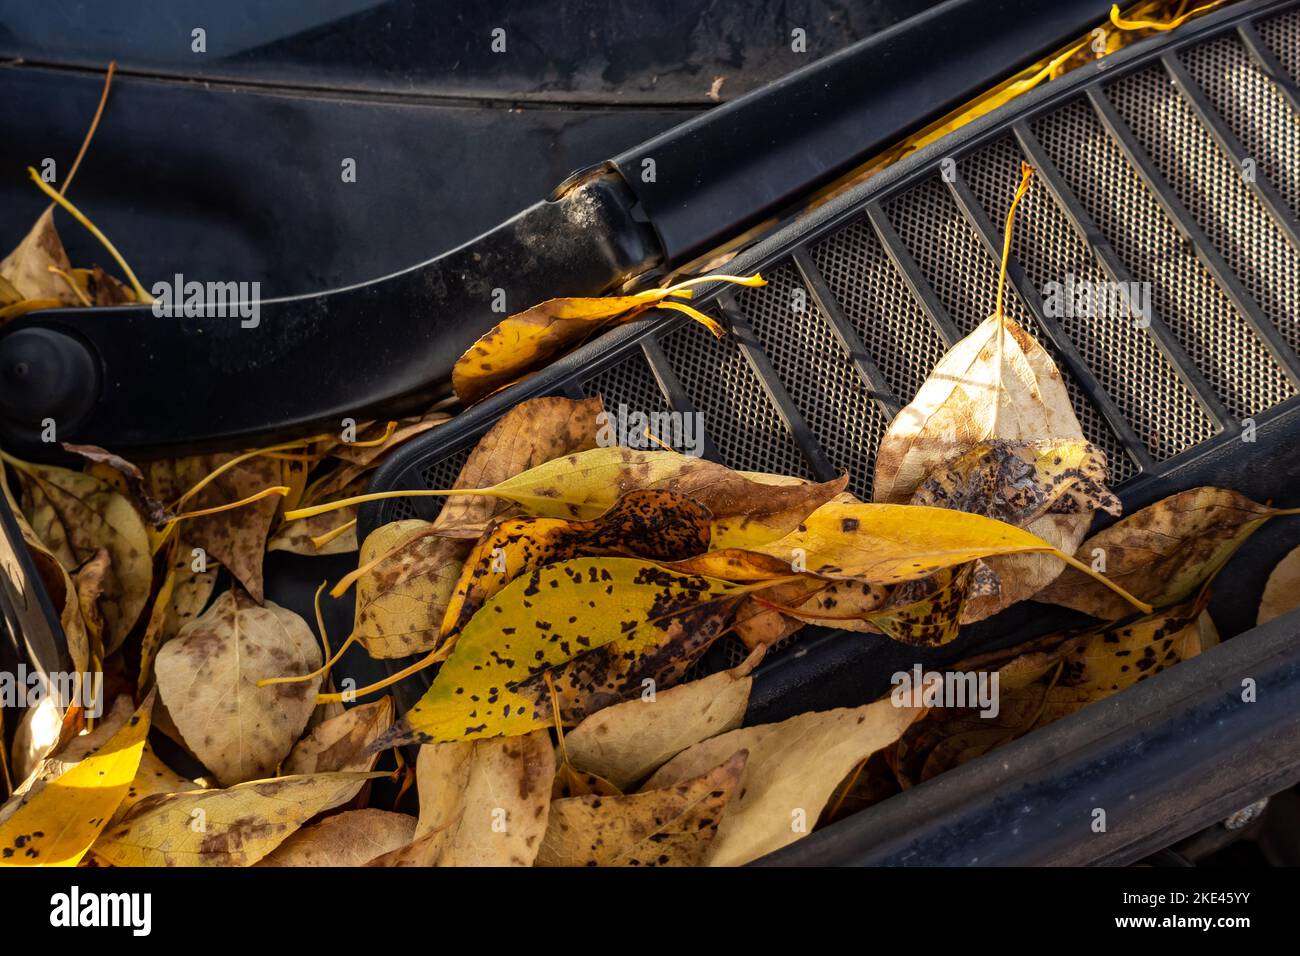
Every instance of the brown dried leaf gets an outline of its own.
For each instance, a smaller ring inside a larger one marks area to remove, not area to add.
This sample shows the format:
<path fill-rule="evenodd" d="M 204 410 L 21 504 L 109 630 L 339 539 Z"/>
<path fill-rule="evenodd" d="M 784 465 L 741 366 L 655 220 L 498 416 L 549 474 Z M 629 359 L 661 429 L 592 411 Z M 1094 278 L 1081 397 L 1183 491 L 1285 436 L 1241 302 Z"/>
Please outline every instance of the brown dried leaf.
<path fill-rule="evenodd" d="M 923 710 L 896 706 L 887 699 L 861 707 L 803 714 L 782 722 L 738 729 L 712 738 L 684 751 L 654 774 L 640 792 L 657 790 L 699 775 L 740 749 L 750 754 L 735 798 L 730 802 L 706 861 L 715 866 L 740 865 L 788 844 L 812 828 L 835 789 L 854 768 L 876 751 L 893 743 Z"/>
<path fill-rule="evenodd" d="M 365 567 L 384 555 L 388 555 L 357 579 L 354 634 L 371 657 L 385 659 L 398 658 L 435 648 L 440 643 L 442 622 L 471 542 L 435 535 L 431 523 L 413 519 L 384 524 L 367 536 L 360 549 L 359 567 Z"/>
<path fill-rule="evenodd" d="M 281 775 L 306 774 L 333 771 L 368 771 L 374 768 L 378 753 L 367 753 L 368 746 L 390 727 L 393 721 L 393 703 L 389 696 L 371 702 L 351 707 L 342 714 L 322 722 L 293 747 L 281 768 Z"/>
<path fill-rule="evenodd" d="M 1203 651 L 1204 597 L 1118 627 L 1101 628 L 1079 635 L 1049 635 L 1034 649 L 1002 664 L 994 675 L 998 685 L 988 684 L 997 713 L 984 717 L 977 706 L 943 708 L 944 697 L 924 701 L 937 707 L 907 732 L 898 746 L 896 759 L 900 779 L 906 785 L 921 782 L 1107 697 Z M 895 689 L 896 700 L 911 700 Z M 967 664 L 958 669 L 973 673 Z M 964 688 L 969 700 L 971 688 Z"/>
<path fill-rule="evenodd" d="M 748 754 L 742 749 L 716 767 L 700 776 L 670 784 L 660 789 L 624 796 L 582 796 L 558 800 L 552 804 L 550 818 L 536 865 L 552 867 L 603 866 L 699 866 L 705 861 L 729 802 L 742 777 Z"/>
<path fill-rule="evenodd" d="M 417 762 L 417 784 L 420 802 L 416 841 L 425 838 L 423 866 L 532 866 L 546 828 L 556 762 L 548 731 L 540 730 L 522 736 L 421 746 Z"/>
<path fill-rule="evenodd" d="M 143 612 L 152 590 L 153 566 L 148 534 L 136 508 L 110 485 L 93 476 L 53 466 L 26 463 L 18 470 L 23 492 L 23 511 L 34 533 L 71 573 L 95 556 L 101 548 L 108 551 L 111 561 L 103 577 L 99 608 L 104 618 L 105 652 L 110 654 L 120 646 Z"/>
<path fill-rule="evenodd" d="M 56 299 L 66 305 L 77 306 L 82 303 L 63 278 L 49 270 L 50 265 L 67 273 L 72 267 L 57 232 L 53 219 L 54 207 L 45 210 L 28 233 L 13 251 L 0 262 L 0 277 L 8 281 L 27 299 Z"/>
<path fill-rule="evenodd" d="M 1227 489 L 1198 487 L 1168 497 L 1123 519 L 1085 541 L 1075 553 L 1077 559 L 1098 568 L 1109 579 L 1157 608 L 1187 599 L 1233 555 L 1241 544 L 1269 518 L 1282 512 Z M 1068 569 L 1048 587 L 1033 596 L 1036 601 L 1061 605 L 1104 619 L 1116 619 L 1131 613 L 1131 607 L 1102 585 L 1073 569 Z M 1104 569 L 1094 563 L 1103 557 Z"/>
<path fill-rule="evenodd" d="M 1296 548 L 1280 561 L 1271 572 L 1264 589 L 1257 617 L 1257 625 L 1262 625 L 1300 606 L 1300 548 Z"/>
<path fill-rule="evenodd" d="M 604 409 L 600 398 L 577 401 L 559 397 L 542 397 L 523 402 L 513 407 L 482 437 L 462 468 L 452 489 L 482 489 L 490 487 L 554 459 L 596 447 L 597 417 Z M 477 539 L 491 519 L 512 509 L 508 502 L 481 496 L 449 497 L 434 523 L 439 534 Z"/>
<path fill-rule="evenodd" d="M 271 495 L 234 510 L 187 520 L 180 526 L 187 541 L 204 549 L 218 562 L 228 568 L 249 594 L 260 604 L 264 596 L 262 567 L 268 533 L 280 505 L 279 497 Z M 195 511 L 243 500 L 280 483 L 282 475 L 279 460 L 263 457 L 256 457 L 242 462 L 219 476 L 186 503 L 184 510 Z M 173 502 L 217 468 L 235 456 L 227 453 L 148 462 L 144 467 L 146 483 L 151 495 L 161 501 Z"/>
<path fill-rule="evenodd" d="M 370 808 L 335 814 L 296 832 L 255 865 L 261 867 L 356 867 L 365 865 L 376 858 L 407 845 L 414 837 L 416 822 L 414 816 Z"/>
<path fill-rule="evenodd" d="M 739 728 L 744 717 L 752 685 L 751 673 L 761 660 L 766 648 L 760 647 L 737 667 L 657 693 L 652 697 L 626 701 L 600 710 L 583 720 L 565 739 L 566 749 L 574 766 L 599 775 L 625 791 L 679 753 L 703 740 Z"/>
<path fill-rule="evenodd" d="M 259 679 L 307 673 L 321 666 L 321 651 L 309 627 L 298 615 L 269 601 L 260 607 L 243 590 L 233 588 L 219 596 L 207 612 L 189 624 L 159 651 L 155 666 L 158 689 L 170 715 L 191 749 L 223 785 L 272 775 L 300 735 L 314 707 L 320 679 L 258 687 Z"/>
<path fill-rule="evenodd" d="M 325 773 L 246 782 L 225 790 L 204 790 L 148 797 L 139 801 L 124 817 L 106 829 L 92 848 L 100 859 L 115 866 L 250 866 L 261 860 L 316 814 L 350 801 L 368 780 L 385 775 L 376 773 Z"/>

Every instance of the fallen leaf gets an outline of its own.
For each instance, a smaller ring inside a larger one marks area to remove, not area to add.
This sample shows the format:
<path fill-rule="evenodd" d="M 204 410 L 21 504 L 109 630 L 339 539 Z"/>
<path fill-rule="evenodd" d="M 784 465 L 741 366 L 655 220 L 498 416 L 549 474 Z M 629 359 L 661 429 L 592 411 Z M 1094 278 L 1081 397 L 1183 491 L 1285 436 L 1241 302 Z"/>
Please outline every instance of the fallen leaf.
<path fill-rule="evenodd" d="M 307 624 L 296 614 L 269 601 L 262 607 L 236 586 L 218 596 L 209 610 L 186 626 L 158 652 L 155 668 L 159 694 L 188 745 L 223 785 L 272 775 L 301 733 L 313 709 L 320 679 L 258 687 L 259 679 L 315 671 L 322 663 L 320 648 Z"/>
<path fill-rule="evenodd" d="M 715 320 L 682 303 L 668 301 L 669 295 L 688 300 L 693 294 L 692 285 L 709 282 L 728 282 L 760 287 L 766 283 L 758 274 L 748 277 L 719 275 L 701 276 L 670 287 L 647 290 L 629 295 L 592 298 L 553 298 L 507 317 L 482 336 L 457 360 L 452 373 L 453 390 L 463 403 L 471 404 L 510 384 L 535 368 L 540 367 L 608 324 L 629 321 L 653 307 L 684 312 L 719 337 L 725 332 Z"/>
<path fill-rule="evenodd" d="M 360 575 L 356 583 L 354 635 L 371 657 L 383 659 L 399 658 L 435 648 L 440 643 L 442 622 L 471 542 L 438 536 L 430 523 L 413 519 L 383 524 L 364 539 L 359 556 L 359 569 L 374 565 Z"/>
<path fill-rule="evenodd" d="M 189 543 L 175 537 L 167 551 L 168 568 L 154 598 L 141 639 L 138 686 L 141 691 L 152 681 L 154 660 L 159 648 L 202 612 L 215 588 L 219 566 L 203 557 L 195 555 Z"/>
<path fill-rule="evenodd" d="M 983 442 L 999 439 L 1018 441 L 1084 438 L 1062 378 L 1050 355 L 1014 320 L 992 315 L 944 355 L 910 403 L 892 420 L 878 448 L 872 500 L 897 503 L 907 502 L 931 472 Z"/>
<path fill-rule="evenodd" d="M 114 824 L 132 807 L 144 798 L 160 794 L 169 794 L 204 789 L 201 785 L 178 774 L 165 764 L 154 752 L 150 744 L 146 741 L 136 774 L 112 821 Z"/>
<path fill-rule="evenodd" d="M 105 572 L 99 604 L 103 616 L 106 636 L 105 653 L 116 651 L 140 617 L 152 590 L 153 567 L 148 534 L 136 508 L 109 484 L 87 474 L 53 466 L 25 463 L 15 466 L 22 484 L 23 511 L 34 533 L 70 574 L 95 555 L 101 548 L 107 550 L 111 560 Z"/>
<path fill-rule="evenodd" d="M 466 560 L 448 606 L 442 629 L 444 635 L 459 630 L 487 600 L 494 596 L 511 581 L 538 568 L 586 553 L 612 551 L 652 560 L 673 561 L 708 550 L 711 513 L 691 499 L 671 492 L 640 490 L 623 495 L 606 513 L 591 521 L 570 521 L 558 518 L 500 518 L 476 544 Z"/>
<path fill-rule="evenodd" d="M 750 546 L 774 540 L 796 527 L 802 518 L 842 492 L 848 476 L 825 483 L 776 483 L 756 480 L 709 461 L 669 451 L 639 451 L 613 446 L 596 448 L 555 458 L 490 486 L 475 486 L 523 507 L 532 516 L 590 520 L 610 509 L 622 494 L 635 490 L 653 490 L 674 493 L 693 500 L 713 514 L 712 547 Z M 457 533 L 468 530 L 475 538 L 485 529 L 481 524 L 457 525 Z M 450 503 L 458 502 L 460 496 L 451 496 Z M 440 533 L 448 533 L 440 524 Z"/>
<path fill-rule="evenodd" d="M 233 510 L 186 520 L 181 524 L 181 533 L 189 542 L 200 547 L 228 569 L 259 604 L 264 596 L 262 567 L 268 533 L 280 506 L 279 497 L 270 495 Z M 282 475 L 279 461 L 266 457 L 253 457 L 229 468 L 185 503 L 183 511 L 198 511 L 240 501 L 279 484 Z M 161 502 L 174 502 L 211 473 L 235 457 L 229 453 L 151 461 L 142 467 L 150 494 Z"/>
<path fill-rule="evenodd" d="M 922 578 L 939 570 L 989 556 L 1021 552 L 1052 552 L 1052 545 L 1027 531 L 983 516 L 922 506 L 842 503 L 829 503 L 821 506 L 785 537 L 750 549 L 770 576 L 777 577 L 782 563 L 786 573 L 805 572 L 833 579 L 851 579 L 874 584 L 891 584 Z M 755 563 L 734 551 L 716 551 L 681 564 L 725 579 L 728 560 Z"/>
<path fill-rule="evenodd" d="M 1262 625 L 1300 606 L 1300 548 L 1296 548 L 1280 561 L 1271 572 L 1264 589 L 1257 617 L 1257 625 Z"/>
<path fill-rule="evenodd" d="M 293 775 L 335 771 L 368 771 L 373 769 L 378 755 L 366 752 L 369 745 L 391 726 L 393 718 L 392 698 L 384 697 L 375 701 L 350 707 L 342 714 L 322 722 L 293 747 L 281 768 L 281 775 Z"/>
<path fill-rule="evenodd" d="M 12 772 L 14 781 L 23 781 L 36 769 L 57 744 L 63 724 L 63 715 L 54 695 L 45 695 L 35 705 L 25 709 L 14 730 L 12 749 Z M 5 747 L 4 741 L 0 740 L 0 751 Z"/>
<path fill-rule="evenodd" d="M 422 415 L 405 418 L 398 421 L 396 427 L 389 433 L 386 422 L 373 422 L 358 431 L 355 442 L 336 442 L 327 450 L 330 455 L 356 466 L 371 466 L 411 439 L 448 420 L 450 416 L 442 410 L 430 410 Z"/>
<path fill-rule="evenodd" d="M 0 262 L 0 277 L 6 280 L 27 299 L 55 299 L 66 305 L 77 306 L 81 304 L 76 294 L 57 273 L 49 271 L 50 265 L 66 273 L 72 268 L 53 221 L 54 207 L 50 206 L 41 215 L 28 233 L 13 251 Z"/>
<path fill-rule="evenodd" d="M 438 837 L 424 841 L 425 865 L 454 866 L 531 866 L 546 830 L 555 759 L 548 731 L 541 730 L 519 736 L 427 745 L 420 748 L 416 768 L 420 806 L 417 840 L 436 832 Z"/>
<path fill-rule="evenodd" d="M 453 484 L 453 489 L 479 489 L 493 486 L 551 460 L 596 447 L 597 419 L 604 409 L 600 398 L 576 400 L 559 397 L 541 397 L 522 402 L 512 408 L 485 433 L 469 456 Z M 506 511 L 510 504 L 494 498 L 479 496 L 457 496 L 447 500 L 434 522 L 439 534 L 476 539 L 485 529 L 490 520 Z"/>
<path fill-rule="evenodd" d="M 261 867 L 356 867 L 365 865 L 375 858 L 409 844 L 414 836 L 416 820 L 413 816 L 371 808 L 340 812 L 299 830 L 254 865 Z"/>
<path fill-rule="evenodd" d="M 719 830 L 719 824 L 743 774 L 748 753 L 741 749 L 720 765 L 697 777 L 670 784 L 663 788 L 625 796 L 580 796 L 555 801 L 536 865 L 554 867 L 600 866 L 701 866 Z"/>
<path fill-rule="evenodd" d="M 266 856 L 315 815 L 350 801 L 368 780 L 386 775 L 379 773 L 324 773 L 245 782 L 230 788 L 155 795 L 141 800 L 120 820 L 104 831 L 92 849 L 97 857 L 115 866 L 251 866 Z"/>
<path fill-rule="evenodd" d="M 41 788 L 15 798 L 20 803 L 0 826 L 0 866 L 58 865 L 75 866 L 100 836 L 102 830 L 124 797 L 137 770 L 149 725 L 149 715 L 153 700 L 151 694 L 136 712 L 100 747 Z"/>
<path fill-rule="evenodd" d="M 998 712 L 985 717 L 971 696 L 979 689 L 964 688 L 970 707 L 943 707 L 943 696 L 936 701 L 937 708 L 910 729 L 899 744 L 897 760 L 900 779 L 907 785 L 922 782 L 1028 733 L 1108 697 L 1203 651 L 1205 596 L 1120 626 L 1100 628 L 1077 635 L 1049 635 L 1041 643 L 1054 646 L 1021 654 L 997 669 L 998 686 L 987 685 Z M 956 670 L 970 675 L 977 672 L 965 663 Z"/>
<path fill-rule="evenodd" d="M 460 633 L 452 651 L 427 692 L 381 742 L 385 747 L 412 741 L 426 743 L 527 733 L 554 724 L 546 674 L 554 679 L 565 725 L 572 725 L 600 708 L 642 693 L 643 679 L 664 687 L 679 678 L 691 661 L 724 631 L 739 599 L 731 585 L 699 577 L 674 574 L 647 562 L 627 558 L 581 559 L 550 565 L 512 582 L 481 609 Z"/>
<path fill-rule="evenodd" d="M 994 440 L 1060 442 L 1084 438 L 1065 384 L 1049 353 L 1025 329 L 1005 315 L 1003 302 L 1008 254 L 1016 207 L 1028 190 L 1033 168 L 1022 162 L 1020 182 L 1007 213 L 1001 277 L 992 315 L 948 351 L 940 360 L 910 404 L 892 420 L 877 450 L 873 493 L 875 502 L 907 502 L 927 475 L 981 443 Z M 986 563 L 992 575 L 980 573 L 973 579 L 985 585 L 962 608 L 963 621 L 978 621 L 1034 594 L 1061 574 L 1061 565 L 1046 554 L 1018 554 L 994 557 Z M 1073 553 L 1091 525 L 1091 514 L 1045 514 L 1026 524 L 1027 529 L 1067 554 Z M 999 584 L 991 587 L 994 574 Z"/>
<path fill-rule="evenodd" d="M 1243 542 L 1269 518 L 1286 512 L 1257 503 L 1231 490 L 1200 486 L 1168 497 L 1119 521 L 1083 542 L 1075 556 L 1080 561 L 1099 568 L 1106 578 L 1157 608 L 1185 600 L 1226 563 Z M 1068 569 L 1047 588 L 1033 595 L 1035 601 L 1061 605 L 1104 619 L 1117 619 L 1131 612 L 1131 607 L 1108 589 L 1074 569 Z"/>
<path fill-rule="evenodd" d="M 752 685 L 751 673 L 762 659 L 765 648 L 759 648 L 736 667 L 656 693 L 652 698 L 641 698 L 612 705 L 589 716 L 564 737 L 569 758 L 576 768 L 597 774 L 625 792 L 674 756 L 701 741 L 738 728 L 744 718 Z"/>
<path fill-rule="evenodd" d="M 58 613 L 72 671 L 81 674 L 89 671 L 91 654 L 90 639 L 81 611 L 80 600 L 72 578 L 60 560 L 37 536 L 13 497 L 7 482 L 0 479 L 0 489 L 18 526 L 43 588 Z"/>
<path fill-rule="evenodd" d="M 1083 439 L 1066 440 L 1016 441 L 1000 440 L 980 442 L 961 455 L 937 466 L 913 493 L 909 503 L 957 510 L 979 514 L 1022 527 L 1049 513 L 1092 515 L 1097 509 L 1118 516 L 1123 508 L 1118 500 L 1105 486 L 1107 474 L 1104 453 Z"/>
<path fill-rule="evenodd" d="M 742 728 L 713 737 L 684 751 L 652 775 L 640 792 L 658 790 L 700 775 L 740 749 L 749 753 L 736 797 L 729 803 L 707 857 L 709 866 L 741 865 L 793 842 L 813 827 L 836 787 L 859 764 L 876 751 L 895 742 L 911 722 L 921 715 L 922 709 L 896 706 L 887 699 L 860 707 L 802 714 L 779 723 Z"/>

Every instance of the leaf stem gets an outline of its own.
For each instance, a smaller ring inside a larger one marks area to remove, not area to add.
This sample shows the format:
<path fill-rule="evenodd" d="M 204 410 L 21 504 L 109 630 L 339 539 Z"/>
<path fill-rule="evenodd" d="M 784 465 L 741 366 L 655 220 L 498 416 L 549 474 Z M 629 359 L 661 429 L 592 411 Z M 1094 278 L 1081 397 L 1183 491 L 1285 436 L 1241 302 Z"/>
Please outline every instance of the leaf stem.
<path fill-rule="evenodd" d="M 97 239 L 111 254 L 130 282 L 140 302 L 147 304 L 153 303 L 154 299 L 143 287 L 133 271 L 122 255 L 104 233 L 97 228 L 80 210 L 43 180 L 34 168 L 27 167 L 29 175 L 38 188 L 71 215 Z"/>

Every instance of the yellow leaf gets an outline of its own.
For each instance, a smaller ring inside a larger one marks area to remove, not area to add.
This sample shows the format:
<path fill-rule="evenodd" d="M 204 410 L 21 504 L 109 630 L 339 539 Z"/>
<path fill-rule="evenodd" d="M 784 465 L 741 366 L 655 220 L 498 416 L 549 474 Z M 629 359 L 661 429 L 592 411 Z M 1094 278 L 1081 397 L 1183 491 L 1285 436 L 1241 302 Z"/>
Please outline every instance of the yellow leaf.
<path fill-rule="evenodd" d="M 106 830 L 92 848 L 95 856 L 115 866 L 250 866 L 265 857 L 314 815 L 349 801 L 368 780 L 386 776 L 381 773 L 348 773 L 312 774 L 246 782 L 225 790 L 204 790 L 149 797 L 139 801 L 122 819 Z"/>
<path fill-rule="evenodd" d="M 1003 554 L 1054 551 L 1051 545 L 1029 532 L 983 516 L 922 506 L 842 503 L 828 503 L 806 518 L 800 528 L 776 541 L 751 550 L 787 564 L 820 576 L 888 584 L 918 579 L 943 569 L 980 558 Z"/>
<path fill-rule="evenodd" d="M 741 596 L 733 585 L 701 577 L 674 574 L 648 562 L 625 558 L 582 558 L 547 566 L 512 582 L 481 609 L 464 628 L 429 690 L 381 742 L 385 747 L 412 740 L 426 743 L 527 733 L 554 724 L 546 674 L 555 678 L 564 722 L 572 725 L 599 708 L 642 693 L 642 679 L 650 678 L 662 686 L 678 678 L 692 660 L 723 632 Z"/>
<path fill-rule="evenodd" d="M 453 388 L 463 403 L 470 404 L 513 382 L 532 369 L 542 366 L 614 320 L 629 321 L 673 295 L 690 299 L 692 292 L 687 286 L 696 283 L 726 281 L 752 286 L 766 283 L 756 275 L 746 278 L 723 276 L 702 277 L 665 289 L 656 289 L 630 295 L 595 298 L 553 298 L 507 317 L 485 334 L 458 359 L 453 370 Z M 677 303 L 666 303 L 663 307 L 686 311 L 720 337 L 722 330 L 713 320 Z"/>
<path fill-rule="evenodd" d="M 13 866 L 55 865 L 75 866 L 95 841 L 124 798 L 138 768 L 149 726 L 149 715 L 154 698 L 151 694 L 141 706 L 104 745 L 38 790 L 17 798 L 22 803 L 0 827 L 0 865 Z"/>
<path fill-rule="evenodd" d="M 442 630 L 445 635 L 460 630 L 475 612 L 511 581 L 540 567 L 586 553 L 613 551 L 653 560 L 670 561 L 701 553 L 709 547 L 710 515 L 707 509 L 690 499 L 672 492 L 640 490 L 623 495 L 606 513 L 591 521 L 572 521 L 556 518 L 507 518 L 498 520 L 478 542 L 466 560 L 446 612 Z"/>
<path fill-rule="evenodd" d="M 599 417 L 604 408 L 600 398 L 578 400 L 547 396 L 525 401 L 513 407 L 481 438 L 466 461 L 452 487 L 458 490 L 490 487 L 554 459 L 595 448 Z M 438 533 L 457 537 L 478 538 L 492 519 L 510 509 L 509 502 L 482 496 L 458 496 L 448 499 L 434 522 Z"/>
<path fill-rule="evenodd" d="M 477 486 L 475 500 L 488 496 L 512 501 L 532 516 L 592 520 L 611 508 L 621 495 L 633 490 L 655 490 L 675 493 L 696 501 L 713 515 L 712 548 L 748 546 L 773 540 L 795 528 L 803 517 L 842 492 L 848 476 L 827 483 L 779 483 L 747 477 L 715 463 L 669 451 L 637 451 L 611 445 L 565 455 L 487 487 Z M 450 496 L 449 509 L 462 497 L 451 490 L 378 492 L 347 500 L 349 504 L 395 497 Z M 294 521 L 337 506 L 328 505 L 297 510 L 286 515 Z M 484 530 L 482 524 L 456 525 L 457 536 L 468 527 L 475 538 Z M 445 527 L 435 521 L 439 534 L 449 533 Z"/>

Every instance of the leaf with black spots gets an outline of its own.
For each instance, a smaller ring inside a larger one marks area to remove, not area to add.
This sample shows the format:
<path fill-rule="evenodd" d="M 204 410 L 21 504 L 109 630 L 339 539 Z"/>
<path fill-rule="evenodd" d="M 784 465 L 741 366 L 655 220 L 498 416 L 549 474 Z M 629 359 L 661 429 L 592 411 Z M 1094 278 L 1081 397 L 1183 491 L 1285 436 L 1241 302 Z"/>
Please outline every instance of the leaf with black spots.
<path fill-rule="evenodd" d="M 426 490 L 399 494 L 450 498 L 435 524 L 440 534 L 477 537 L 485 530 L 486 520 L 444 521 L 441 515 L 454 514 L 462 497 L 476 502 L 491 498 L 513 503 L 529 516 L 592 520 L 610 509 L 622 495 L 634 490 L 669 491 L 693 500 L 713 514 L 711 547 L 751 546 L 771 541 L 794 529 L 802 518 L 843 492 L 849 476 L 822 483 L 782 480 L 776 476 L 748 476 L 706 460 L 668 451 L 639 451 L 610 445 L 561 456 L 489 485 L 463 485 L 459 479 L 452 490 Z M 289 513 L 294 520 L 306 519 L 319 512 L 309 508 Z M 472 496 L 455 493 L 460 490 L 482 492 Z"/>
<path fill-rule="evenodd" d="M 1043 647 L 1017 656 L 997 669 L 997 687 L 987 683 L 997 713 L 988 713 L 978 700 L 978 685 L 964 689 L 970 706 L 944 708 L 942 695 L 934 699 L 935 708 L 905 736 L 898 753 L 899 776 L 907 783 L 923 781 L 1114 694 L 1200 653 L 1204 648 L 1205 594 L 1185 603 L 1123 625 L 1100 628 L 1080 634 L 1049 636 L 1039 642 Z M 957 670 L 979 673 L 961 664 Z"/>
<path fill-rule="evenodd" d="M 682 303 L 666 301 L 670 295 L 688 300 L 694 293 L 690 286 L 698 283 L 723 281 L 752 286 L 766 285 L 758 274 L 750 277 L 702 276 L 667 288 L 653 289 L 622 296 L 552 298 L 508 316 L 482 336 L 460 356 L 453 369 L 452 380 L 455 393 L 466 405 L 476 402 L 540 367 L 610 324 L 627 322 L 653 308 L 683 311 L 721 337 L 724 329 L 713 320 Z"/>
<path fill-rule="evenodd" d="M 1096 566 L 1107 579 L 1158 608 L 1176 603 L 1190 597 L 1232 557 L 1243 542 L 1271 517 L 1296 513 L 1259 504 L 1232 490 L 1200 486 L 1168 497 L 1128 516 L 1084 541 L 1075 555 L 1080 562 Z M 1033 596 L 1036 601 L 1061 605 L 1104 619 L 1117 619 L 1131 612 L 1129 606 L 1095 580 L 1069 568 L 1048 587 Z"/>
<path fill-rule="evenodd" d="M 704 862 L 727 807 L 741 780 L 749 753 L 742 749 L 714 768 L 694 778 L 669 784 L 662 788 L 625 796 L 580 796 L 555 801 L 536 865 L 547 867 L 610 866 L 650 867 L 669 866 L 698 866 Z"/>
<path fill-rule="evenodd" d="M 15 799 L 19 806 L 9 811 L 0 829 L 0 866 L 76 866 L 95 842 L 123 799 L 138 768 L 149 726 L 149 716 L 153 698 L 151 694 L 136 712 L 102 745 L 43 786 Z"/>
<path fill-rule="evenodd" d="M 387 747 L 414 740 L 424 743 L 521 734 L 553 725 L 552 705 L 546 681 L 549 674 L 556 686 L 563 723 L 571 726 L 600 708 L 640 694 L 646 678 L 663 687 L 678 679 L 689 664 L 725 630 L 743 593 L 729 583 L 669 572 L 654 564 L 630 558 L 580 558 L 548 566 L 515 580 L 482 607 L 459 634 L 453 650 L 424 696 L 380 743 Z"/>
<path fill-rule="evenodd" d="M 498 520 L 474 547 L 466 561 L 447 609 L 443 629 L 444 634 L 460 630 L 485 602 L 513 580 L 540 567 L 586 554 L 612 551 L 652 560 L 673 561 L 708 550 L 711 514 L 704 507 L 677 493 L 641 490 L 625 494 L 606 513 L 591 521 L 570 521 L 559 518 L 507 518 Z"/>

